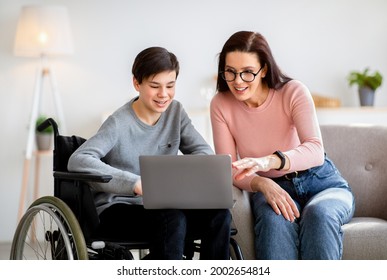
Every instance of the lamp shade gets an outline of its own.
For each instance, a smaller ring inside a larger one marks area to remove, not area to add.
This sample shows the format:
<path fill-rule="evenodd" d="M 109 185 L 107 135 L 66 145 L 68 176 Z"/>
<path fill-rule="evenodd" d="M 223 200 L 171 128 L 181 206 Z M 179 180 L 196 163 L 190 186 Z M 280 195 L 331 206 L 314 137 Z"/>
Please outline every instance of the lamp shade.
<path fill-rule="evenodd" d="M 36 57 L 45 55 L 49 56 L 54 55 L 64 55 L 73 53 L 73 47 L 72 36 L 68 17 L 67 8 L 62 6 L 24 6 L 21 11 L 18 22 L 14 50 L 15 56 Z"/>

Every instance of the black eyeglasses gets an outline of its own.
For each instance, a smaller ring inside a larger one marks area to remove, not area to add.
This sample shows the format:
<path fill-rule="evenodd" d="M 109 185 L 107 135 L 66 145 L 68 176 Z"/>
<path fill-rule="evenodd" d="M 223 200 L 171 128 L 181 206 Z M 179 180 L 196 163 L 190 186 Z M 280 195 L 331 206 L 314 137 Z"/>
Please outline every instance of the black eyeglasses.
<path fill-rule="evenodd" d="M 235 72 L 230 70 L 228 70 L 220 72 L 221 76 L 225 81 L 230 82 L 234 81 L 239 73 L 240 78 L 245 82 L 250 82 L 254 81 L 256 76 L 263 68 L 263 66 L 261 66 L 261 68 L 255 73 L 254 73 L 250 71 Z"/>

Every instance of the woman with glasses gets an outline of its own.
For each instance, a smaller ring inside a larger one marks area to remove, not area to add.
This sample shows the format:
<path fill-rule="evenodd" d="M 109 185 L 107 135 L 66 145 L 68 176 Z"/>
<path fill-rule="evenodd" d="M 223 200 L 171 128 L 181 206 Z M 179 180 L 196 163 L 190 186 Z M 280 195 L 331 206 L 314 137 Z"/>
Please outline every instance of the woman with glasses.
<path fill-rule="evenodd" d="M 260 33 L 242 31 L 234 34 L 226 41 L 219 56 L 217 87 L 217 93 L 211 102 L 211 119 L 215 149 L 217 154 L 232 154 L 235 186 L 253 193 L 251 197 L 254 216 L 255 251 L 257 259 L 340 259 L 342 255 L 342 246 L 343 234 L 340 227 L 351 219 L 354 211 L 354 198 L 348 184 L 325 153 L 312 97 L 306 86 L 283 73 L 276 63 L 266 40 Z"/>

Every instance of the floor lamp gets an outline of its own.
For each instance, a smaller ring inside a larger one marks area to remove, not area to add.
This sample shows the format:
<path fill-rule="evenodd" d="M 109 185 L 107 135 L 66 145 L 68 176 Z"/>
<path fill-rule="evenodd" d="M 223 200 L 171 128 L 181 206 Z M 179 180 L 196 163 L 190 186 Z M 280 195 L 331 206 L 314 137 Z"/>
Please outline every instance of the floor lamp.
<path fill-rule="evenodd" d="M 25 206 L 30 169 L 30 165 L 34 148 L 35 138 L 35 124 L 39 113 L 44 81 L 49 80 L 59 123 L 61 127 L 61 131 L 65 132 L 65 123 L 61 103 L 60 96 L 54 74 L 48 63 L 48 57 L 59 55 L 71 54 L 73 51 L 73 46 L 71 33 L 66 6 L 52 6 L 37 5 L 22 7 L 18 22 L 15 42 L 14 53 L 17 56 L 40 58 L 40 64 L 37 70 L 36 75 L 31 113 L 29 122 L 27 143 L 23 168 L 23 175 L 18 214 L 18 221 L 23 216 Z M 37 195 L 37 191 L 35 188 L 34 192 L 35 200 Z"/>

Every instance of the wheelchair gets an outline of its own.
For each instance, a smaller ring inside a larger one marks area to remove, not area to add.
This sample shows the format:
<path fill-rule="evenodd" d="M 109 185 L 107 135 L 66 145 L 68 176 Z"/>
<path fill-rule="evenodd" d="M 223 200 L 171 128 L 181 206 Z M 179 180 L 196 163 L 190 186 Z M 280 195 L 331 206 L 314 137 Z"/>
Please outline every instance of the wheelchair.
<path fill-rule="evenodd" d="M 38 127 L 40 131 L 51 125 L 54 131 L 53 169 L 54 185 L 54 196 L 43 196 L 32 203 L 18 224 L 13 238 L 10 255 L 11 260 L 119 260 L 131 260 L 136 259 L 132 252 L 138 252 L 138 259 L 148 259 L 149 240 L 112 240 L 101 237 L 94 236 L 93 231 L 98 228 L 99 219 L 96 207 L 94 203 L 94 194 L 87 182 L 109 182 L 113 176 L 68 172 L 67 167 L 69 157 L 86 140 L 78 136 L 64 136 L 59 134 L 57 123 L 50 117 Z M 237 234 L 236 228 L 232 227 L 230 242 L 230 255 L 232 259 L 243 260 L 243 254 L 238 244 L 233 237 Z M 187 240 L 185 247 L 184 259 L 193 259 L 196 252 L 200 253 L 200 240 Z"/>

